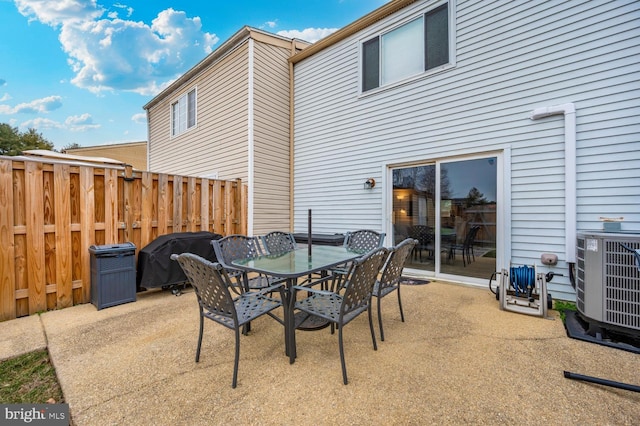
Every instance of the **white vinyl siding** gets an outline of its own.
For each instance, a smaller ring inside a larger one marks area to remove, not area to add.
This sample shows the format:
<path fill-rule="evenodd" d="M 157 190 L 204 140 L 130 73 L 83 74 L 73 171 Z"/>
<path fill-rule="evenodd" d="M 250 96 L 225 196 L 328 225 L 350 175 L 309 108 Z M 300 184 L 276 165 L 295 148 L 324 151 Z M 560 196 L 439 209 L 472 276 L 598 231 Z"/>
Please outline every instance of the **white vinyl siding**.
<path fill-rule="evenodd" d="M 508 152 L 510 205 L 504 208 L 510 212 L 510 252 L 504 254 L 505 260 L 520 264 L 538 264 L 541 252 L 554 252 L 564 257 L 565 218 L 564 199 L 564 117 L 556 116 L 534 121 L 529 118 L 534 108 L 574 102 L 577 112 L 577 229 L 601 229 L 600 216 L 624 216 L 623 230 L 640 231 L 640 188 L 637 172 L 640 168 L 640 73 L 639 3 L 634 1 L 598 2 L 478 2 L 459 0 L 451 3 L 456 27 L 455 67 L 381 91 L 359 97 L 361 43 L 406 21 L 434 3 L 421 0 L 295 65 L 295 231 L 305 230 L 307 209 L 312 208 L 314 232 L 329 233 L 361 228 L 385 229 L 388 218 L 383 217 L 383 204 L 388 184 L 383 179 L 384 164 L 403 164 L 494 152 Z M 565 274 L 548 285 L 555 297 L 570 299 L 574 296 L 562 258 L 556 270 Z M 374 190 L 363 190 L 363 182 L 370 176 L 379 182 Z"/>
<path fill-rule="evenodd" d="M 161 137 L 161 131 L 156 131 L 156 126 L 162 126 L 165 121 L 162 116 L 163 102 L 158 103 L 150 110 L 150 167 L 152 171 L 199 176 L 210 176 L 217 173 L 219 179 L 233 179 L 240 178 L 246 181 L 248 174 L 248 97 L 247 41 L 229 54 L 225 58 L 206 69 L 193 80 L 188 83 L 190 87 L 197 84 L 198 124 L 195 129 L 172 138 Z"/>
<path fill-rule="evenodd" d="M 263 234 L 275 230 L 290 231 L 290 222 L 289 145 L 289 70 L 288 65 L 289 49 L 255 42 L 254 55 L 254 211 L 254 234 Z"/>

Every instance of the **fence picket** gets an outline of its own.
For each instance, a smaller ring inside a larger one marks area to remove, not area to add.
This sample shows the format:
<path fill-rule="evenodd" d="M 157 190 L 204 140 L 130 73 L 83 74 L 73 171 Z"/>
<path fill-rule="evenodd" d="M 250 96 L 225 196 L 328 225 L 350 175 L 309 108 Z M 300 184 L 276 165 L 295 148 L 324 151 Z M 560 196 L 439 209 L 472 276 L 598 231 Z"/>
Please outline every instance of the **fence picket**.
<path fill-rule="evenodd" d="M 160 235 L 173 232 L 194 231 L 208 231 L 225 235 L 246 230 L 246 210 L 247 188 L 240 180 L 228 181 L 127 170 L 123 167 L 63 161 L 56 159 L 0 156 L 0 322 L 50 309 L 58 309 L 91 301 L 90 245 L 134 242 L 138 251 Z"/>

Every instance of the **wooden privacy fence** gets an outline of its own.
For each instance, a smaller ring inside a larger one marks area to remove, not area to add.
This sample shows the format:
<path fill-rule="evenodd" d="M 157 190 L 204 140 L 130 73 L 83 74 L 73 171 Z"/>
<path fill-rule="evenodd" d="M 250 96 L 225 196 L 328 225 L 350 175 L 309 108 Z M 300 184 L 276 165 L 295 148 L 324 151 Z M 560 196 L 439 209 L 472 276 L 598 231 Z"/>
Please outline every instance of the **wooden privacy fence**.
<path fill-rule="evenodd" d="M 133 242 L 138 250 L 161 235 L 178 232 L 208 231 L 221 234 L 246 233 L 247 188 L 240 180 L 228 181 L 145 172 L 133 171 L 130 166 L 97 164 L 24 157 L 0 157 L 0 321 L 89 302 L 91 283 L 89 246 Z"/>

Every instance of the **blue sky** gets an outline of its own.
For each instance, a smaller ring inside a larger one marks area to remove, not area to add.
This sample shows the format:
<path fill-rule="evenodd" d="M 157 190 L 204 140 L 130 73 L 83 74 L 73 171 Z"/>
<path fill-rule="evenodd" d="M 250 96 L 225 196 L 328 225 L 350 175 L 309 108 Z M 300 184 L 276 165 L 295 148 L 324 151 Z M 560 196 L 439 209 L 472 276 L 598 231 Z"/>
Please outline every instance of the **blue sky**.
<path fill-rule="evenodd" d="M 384 4 L 388 0 L 236 0 L 232 1 L 192 0 L 187 1 L 143 0 L 102 1 L 90 0 L 0 0 L 0 123 L 7 123 L 23 131 L 33 127 L 59 149 L 74 143 L 87 146 L 147 140 L 146 118 L 142 106 L 169 83 L 193 66 L 245 25 L 313 42 L 350 23 Z"/>

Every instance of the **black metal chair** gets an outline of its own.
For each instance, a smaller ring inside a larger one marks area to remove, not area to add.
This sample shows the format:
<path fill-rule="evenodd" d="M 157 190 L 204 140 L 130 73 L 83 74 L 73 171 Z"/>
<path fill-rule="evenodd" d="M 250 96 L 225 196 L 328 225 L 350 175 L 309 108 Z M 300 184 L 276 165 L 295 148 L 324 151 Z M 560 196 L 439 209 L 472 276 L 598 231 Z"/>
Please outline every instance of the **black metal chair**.
<path fill-rule="evenodd" d="M 434 245 L 433 246 L 434 236 L 434 232 L 432 227 L 425 225 L 413 225 L 408 228 L 408 233 L 410 238 L 417 240 L 417 243 L 414 249 L 414 260 L 419 254 L 419 259 L 422 263 L 422 251 L 426 250 L 429 257 L 433 257 Z"/>
<path fill-rule="evenodd" d="M 235 331 L 235 354 L 232 387 L 236 388 L 240 348 L 240 329 L 253 320 L 266 314 L 270 316 L 280 323 L 284 325 L 284 321 L 271 312 L 281 306 L 284 299 L 284 285 L 280 284 L 265 288 L 256 292 L 245 292 L 233 298 L 229 290 L 233 285 L 224 268 L 218 263 L 213 263 L 197 255 L 189 253 L 171 255 L 172 260 L 177 260 L 194 289 L 197 296 L 199 308 L 199 333 L 195 361 L 199 363 L 203 335 L 204 317 Z M 276 291 L 280 292 L 281 300 L 270 298 L 267 294 Z"/>
<path fill-rule="evenodd" d="M 363 254 L 375 249 L 383 247 L 385 237 L 385 233 L 367 229 L 360 229 L 362 230 L 351 231 L 346 233 L 343 245 L 346 248 L 355 252 L 363 253 Z M 332 277 L 332 290 L 339 290 L 344 284 L 345 277 L 349 270 L 349 264 L 345 265 L 340 265 L 328 271 Z"/>
<path fill-rule="evenodd" d="M 449 248 L 449 259 L 455 260 L 456 251 L 458 251 L 462 254 L 463 266 L 466 267 L 466 265 L 471 263 L 472 259 L 475 261 L 475 256 L 474 252 L 473 247 L 475 240 L 477 234 L 480 229 L 480 226 L 472 226 L 468 233 L 466 235 L 464 240 L 462 244 L 452 244 Z"/>
<path fill-rule="evenodd" d="M 368 312 L 370 329 L 374 351 L 377 347 L 372 319 L 371 300 L 374 285 L 379 272 L 388 254 L 388 250 L 384 248 L 379 248 L 352 262 L 343 288 L 344 292 L 340 294 L 336 292 L 316 289 L 302 286 L 294 286 L 292 296 L 295 301 L 295 308 L 308 314 L 317 316 L 326 320 L 339 329 L 339 347 L 344 385 L 348 383 L 344 356 L 343 339 L 343 327 L 364 311 Z M 296 291 L 304 291 L 310 293 L 308 297 L 296 301 Z"/>
<path fill-rule="evenodd" d="M 401 321 L 404 322 L 404 317 L 401 300 L 400 287 L 400 283 L 403 269 L 407 260 L 418 243 L 415 239 L 408 238 L 404 240 L 396 246 L 391 248 L 389 255 L 383 267 L 380 279 L 376 281 L 373 291 L 372 296 L 377 298 L 377 310 L 381 341 L 384 341 L 384 336 L 381 311 L 381 299 L 394 291 L 397 291 L 398 303 L 401 317 Z"/>
<path fill-rule="evenodd" d="M 344 246 L 355 251 L 361 251 L 364 253 L 383 246 L 384 240 L 386 234 L 372 230 L 364 229 L 347 232 L 345 238 L 343 245 Z"/>
<path fill-rule="evenodd" d="M 288 252 L 296 249 L 297 245 L 295 240 L 293 234 L 280 231 L 272 231 L 260 237 L 265 250 L 269 254 L 279 254 Z"/>
<path fill-rule="evenodd" d="M 238 293 L 245 291 L 262 289 L 276 283 L 283 281 L 283 279 L 258 275 L 250 277 L 246 272 L 233 267 L 231 262 L 235 260 L 252 258 L 262 255 L 263 253 L 260 247 L 258 238 L 237 234 L 233 234 L 220 239 L 211 241 L 218 262 L 225 268 L 228 275 L 235 281 L 234 290 Z"/>

